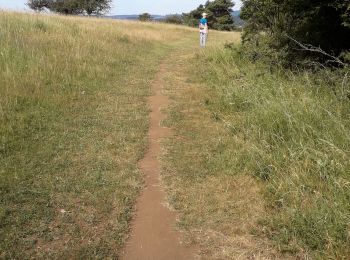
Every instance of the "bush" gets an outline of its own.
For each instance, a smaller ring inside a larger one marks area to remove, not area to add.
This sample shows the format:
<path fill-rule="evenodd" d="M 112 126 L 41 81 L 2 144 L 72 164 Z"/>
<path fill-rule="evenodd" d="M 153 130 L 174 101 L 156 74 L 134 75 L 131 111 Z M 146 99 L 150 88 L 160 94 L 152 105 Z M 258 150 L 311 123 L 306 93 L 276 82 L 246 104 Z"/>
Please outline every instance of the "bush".
<path fill-rule="evenodd" d="M 183 18 L 185 23 L 190 26 L 198 26 L 199 20 L 202 16 L 203 11 L 204 12 L 208 13 L 208 24 L 210 28 L 217 30 L 227 31 L 231 31 L 235 29 L 234 22 L 232 15 L 234 3 L 230 0 L 217 0 L 213 1 L 207 1 L 205 5 L 199 5 L 199 7 L 187 14 L 183 14 Z"/>
<path fill-rule="evenodd" d="M 175 15 L 167 15 L 164 21 L 165 23 L 178 24 L 183 24 L 183 19 L 181 15 L 173 14 Z"/>
<path fill-rule="evenodd" d="M 50 10 L 54 12 L 72 15 L 82 14 L 93 15 L 99 15 L 109 10 L 111 5 L 111 0 L 92 0 L 88 1 L 82 0 L 63 0 L 59 1 L 51 0 L 28 0 L 28 6 L 32 9 L 36 11 L 41 11 L 45 9 L 45 8 Z"/>
<path fill-rule="evenodd" d="M 144 14 L 140 14 L 138 18 L 139 21 L 143 21 L 143 22 L 147 21 L 151 21 L 152 19 L 151 15 L 148 13 L 142 13 Z"/>
<path fill-rule="evenodd" d="M 281 1 L 275 0 L 246 0 L 242 9 L 241 17 L 247 22 L 243 38 L 245 42 L 254 41 L 258 41 L 262 38 L 269 37 L 268 41 L 264 40 L 270 48 L 287 54 L 284 58 L 290 62 L 301 60 L 310 59 L 329 64 L 334 60 L 317 49 L 319 47 L 324 51 L 334 56 L 339 56 L 343 51 L 350 50 L 350 33 L 349 12 L 350 4 L 339 0 L 314 1 L 294 0 Z M 304 45 L 302 47 L 298 42 Z"/>

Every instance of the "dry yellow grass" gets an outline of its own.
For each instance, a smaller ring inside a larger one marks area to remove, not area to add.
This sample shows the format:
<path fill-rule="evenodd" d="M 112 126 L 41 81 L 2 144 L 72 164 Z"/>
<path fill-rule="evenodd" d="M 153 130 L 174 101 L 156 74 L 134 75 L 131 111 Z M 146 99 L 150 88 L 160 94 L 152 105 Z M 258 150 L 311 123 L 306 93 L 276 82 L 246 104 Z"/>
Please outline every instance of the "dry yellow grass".
<path fill-rule="evenodd" d="M 237 46 L 227 45 L 227 48 L 213 48 L 196 54 L 191 70 L 184 63 L 189 57 L 174 59 L 172 63 L 173 71 L 179 70 L 176 82 L 169 75 L 169 89 L 175 98 L 174 106 L 170 111 L 171 119 L 169 124 L 176 129 L 176 138 L 169 142 L 166 159 L 165 180 L 168 184 L 172 202 L 179 211 L 183 213 L 180 225 L 191 233 L 193 239 L 202 245 L 202 257 L 206 259 L 297 259 L 347 259 L 349 255 L 349 177 L 349 106 L 347 94 L 349 83 L 347 79 L 348 69 L 333 71 L 324 70 L 320 73 L 287 71 L 278 69 L 274 72 L 263 63 L 252 64 Z"/>
<path fill-rule="evenodd" d="M 150 93 L 150 84 L 159 62 L 172 49 L 174 44 L 183 40 L 190 30 L 186 28 L 164 25 L 133 23 L 102 19 L 69 17 L 49 15 L 24 14 L 0 12 L 0 191 L 1 195 L 0 210 L 0 257 L 16 259 L 33 258 L 116 258 L 125 239 L 135 199 L 142 184 L 142 179 L 137 168 L 137 161 L 142 157 L 146 144 L 145 137 L 148 125 L 148 109 L 145 99 Z"/>
<path fill-rule="evenodd" d="M 205 102 L 215 92 L 207 93 L 200 85 L 190 83 L 189 66 L 194 56 L 198 58 L 227 42 L 239 43 L 240 33 L 223 33 L 210 31 L 208 49 L 199 50 L 197 30 L 180 26 L 162 24 L 118 21 L 101 19 L 23 14 L 0 12 L 0 18 L 0 95 L 0 149 L 1 227 L 0 258 L 116 258 L 125 240 L 135 199 L 142 184 L 142 179 L 137 168 L 137 161 L 142 157 L 146 144 L 145 138 L 148 124 L 148 111 L 145 99 L 150 93 L 149 87 L 160 60 L 166 59 L 168 85 L 167 90 L 174 100 L 174 107 L 169 110 L 172 126 L 176 132 L 176 139 L 168 141 L 163 176 L 169 195 L 170 204 L 181 212 L 180 227 L 188 231 L 188 237 L 200 245 L 202 259 L 210 259 L 260 257 L 275 257 L 266 241 L 260 240 L 252 235 L 258 215 L 264 214 L 263 204 L 259 196 L 260 188 L 256 181 L 248 176 L 229 176 L 225 167 L 203 171 L 203 160 L 210 160 L 214 151 L 220 150 L 222 145 L 230 140 L 226 130 L 205 107 Z M 203 68 L 198 68 L 198 78 L 205 72 L 205 63 Z"/>
<path fill-rule="evenodd" d="M 193 82 L 193 78 L 199 78 L 206 73 L 206 64 L 197 64 L 197 69 L 187 65 L 189 61 L 223 47 L 224 42 L 239 45 L 240 33 L 230 33 L 212 32 L 208 49 L 204 50 L 189 49 L 175 52 L 167 65 L 167 92 L 173 100 L 173 106 L 168 110 L 169 118 L 165 123 L 174 129 L 175 137 L 165 142 L 166 148 L 163 158 L 163 181 L 168 192 L 170 205 L 180 212 L 178 227 L 186 233 L 187 239 L 199 246 L 199 258 L 204 259 L 277 259 L 281 257 L 267 239 L 254 235 L 254 230 L 258 229 L 258 220 L 266 213 L 261 184 L 252 175 L 241 173 L 234 174 L 229 164 L 233 165 L 236 161 L 231 133 L 221 121 L 216 119 L 216 115 L 209 110 L 207 102 L 215 99 L 216 92 L 208 90 L 206 86 Z M 223 149 L 231 151 L 230 158 L 218 159 Z"/>

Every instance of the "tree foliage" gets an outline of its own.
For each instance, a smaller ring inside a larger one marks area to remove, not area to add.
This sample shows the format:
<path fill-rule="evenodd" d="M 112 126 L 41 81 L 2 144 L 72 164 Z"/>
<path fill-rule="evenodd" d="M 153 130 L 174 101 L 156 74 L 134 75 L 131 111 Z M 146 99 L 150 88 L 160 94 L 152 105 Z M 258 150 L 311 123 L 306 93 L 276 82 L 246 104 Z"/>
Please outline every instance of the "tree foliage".
<path fill-rule="evenodd" d="M 234 21 L 232 15 L 234 3 L 230 0 L 216 0 L 212 1 L 207 1 L 204 5 L 200 5 L 194 10 L 189 13 L 183 15 L 184 24 L 185 23 L 191 26 L 198 26 L 198 20 L 202 17 L 202 13 L 205 12 L 208 14 L 208 24 L 210 28 L 218 30 L 223 30 L 230 31 L 234 29 Z"/>
<path fill-rule="evenodd" d="M 296 58 L 317 57 L 327 59 L 321 53 L 304 51 L 300 50 L 297 41 L 308 46 L 312 46 L 321 49 L 326 52 L 337 56 L 350 49 L 350 0 L 243 0 L 243 6 L 241 16 L 247 23 L 244 36 L 243 35 L 244 42 L 256 42 L 263 38 L 267 39 L 268 44 L 271 48 L 279 51 L 283 50 L 286 54 L 285 58 L 292 60 Z"/>
<path fill-rule="evenodd" d="M 208 13 L 208 20 L 211 21 L 211 26 L 213 29 L 229 31 L 234 29 L 234 21 L 232 15 L 234 3 L 230 0 L 216 0 L 211 2 L 207 1 L 205 8 L 207 13 Z"/>
<path fill-rule="evenodd" d="M 46 0 L 29 0 L 27 4 L 32 10 L 38 11 L 42 11 L 43 9 L 48 7 L 48 1 Z"/>
<path fill-rule="evenodd" d="M 28 0 L 28 6 L 32 9 L 36 11 L 42 11 L 43 9 L 47 9 L 54 12 L 70 15 L 84 14 L 91 15 L 99 15 L 104 13 L 110 9 L 111 4 L 111 0 Z"/>
<path fill-rule="evenodd" d="M 206 12 L 205 11 L 205 6 L 201 4 L 197 8 L 193 10 L 189 13 L 183 13 L 183 17 L 184 23 L 192 27 L 194 27 L 198 26 L 198 22 L 201 17 L 202 17 L 202 13 Z"/>
<path fill-rule="evenodd" d="M 171 14 L 173 15 L 168 15 L 166 16 L 164 21 L 165 23 L 178 24 L 183 24 L 183 19 L 181 15 L 175 14 Z"/>
<path fill-rule="evenodd" d="M 151 21 L 152 19 L 151 15 L 148 13 L 144 13 L 140 14 L 138 18 L 140 20 L 138 21 L 143 21 L 143 22 L 147 21 Z"/>

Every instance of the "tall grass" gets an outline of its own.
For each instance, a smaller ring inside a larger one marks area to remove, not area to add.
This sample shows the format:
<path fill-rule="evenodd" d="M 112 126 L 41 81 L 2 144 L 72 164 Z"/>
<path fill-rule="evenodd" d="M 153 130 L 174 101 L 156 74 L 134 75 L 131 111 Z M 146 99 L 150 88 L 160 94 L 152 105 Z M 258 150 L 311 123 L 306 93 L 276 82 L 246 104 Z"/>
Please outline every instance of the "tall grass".
<path fill-rule="evenodd" d="M 235 158 L 224 166 L 226 174 L 240 174 L 256 176 L 261 182 L 268 215 L 259 217 L 260 227 L 258 233 L 273 239 L 280 251 L 301 256 L 309 255 L 316 258 L 339 259 L 347 259 L 350 254 L 350 202 L 350 104 L 349 100 L 350 86 L 349 78 L 344 76 L 348 71 L 324 71 L 313 73 L 305 71 L 297 72 L 286 71 L 282 69 L 273 71 L 262 63 L 251 64 L 238 49 L 227 48 L 214 50 L 198 57 L 200 64 L 204 64 L 208 71 L 202 75 L 202 79 L 210 86 L 209 91 L 212 96 L 207 98 L 206 103 L 208 108 L 230 133 L 232 145 L 225 144 L 218 157 L 223 158 L 234 152 L 226 150 L 234 149 Z M 220 160 L 213 159 L 214 167 L 220 167 Z"/>
<path fill-rule="evenodd" d="M 350 216 L 350 132 L 349 77 L 343 77 L 348 71 L 294 72 L 269 68 L 260 63 L 250 64 L 239 50 L 216 48 L 194 51 L 195 35 L 192 29 L 170 25 L 67 17 L 19 14 L 0 12 L 0 257 L 17 259 L 30 258 L 117 258 L 127 233 L 133 205 L 143 181 L 136 166 L 144 151 L 148 121 L 148 111 L 145 99 L 150 93 L 150 85 L 160 60 L 166 57 L 167 88 L 174 101 L 167 124 L 173 126 L 176 136 L 168 142 L 163 175 L 170 197 L 171 204 L 182 213 L 180 225 L 189 231 L 200 245 L 203 258 L 215 259 L 249 257 L 273 258 L 300 257 L 347 259 L 350 254 L 349 222 Z M 211 32 L 208 45 L 220 44 L 226 40 L 238 40 L 239 34 Z M 270 247 L 269 238 L 273 241 L 282 256 Z M 189 62 L 194 52 L 196 57 Z"/>
<path fill-rule="evenodd" d="M 216 69 L 222 72 L 221 78 L 226 76 L 222 68 L 215 68 L 214 60 L 216 56 L 215 49 L 211 48 L 194 52 L 194 57 L 184 53 L 172 57 L 168 67 L 167 73 L 173 76 L 166 75 L 167 82 L 166 87 L 174 102 L 169 110 L 169 115 L 166 124 L 174 129 L 175 136 L 167 141 L 162 176 L 168 192 L 170 204 L 180 213 L 179 226 L 188 234 L 188 239 L 193 241 L 198 245 L 200 258 L 207 259 L 281 259 L 281 255 L 273 249 L 269 240 L 261 236 L 257 237 L 255 230 L 259 229 L 257 223 L 261 216 L 265 215 L 264 201 L 261 196 L 262 186 L 253 175 L 242 172 L 239 166 L 245 162 L 241 160 L 241 148 L 245 145 L 244 141 L 232 134 L 232 114 L 222 118 L 222 112 L 226 110 L 229 105 L 221 101 L 221 92 L 207 84 Z M 215 46 L 221 47 L 227 41 L 239 42 L 240 33 L 211 33 L 209 42 L 215 41 Z M 234 69 L 231 64 L 224 68 L 228 71 Z M 225 92 L 227 85 L 220 85 Z M 224 61 L 218 57 L 217 62 Z M 213 80 L 214 85 L 220 82 Z M 188 62 L 189 56 L 193 62 Z"/>
<path fill-rule="evenodd" d="M 145 99 L 150 93 L 150 85 L 159 62 L 172 47 L 166 43 L 181 40 L 188 31 L 173 26 L 118 22 L 110 20 L 22 14 L 0 12 L 0 19 L 0 258 L 22 259 L 31 258 L 116 258 L 125 239 L 136 195 L 142 184 L 142 178 L 137 169 L 137 162 L 142 156 L 146 144 L 145 137 L 148 126 L 148 111 Z"/>

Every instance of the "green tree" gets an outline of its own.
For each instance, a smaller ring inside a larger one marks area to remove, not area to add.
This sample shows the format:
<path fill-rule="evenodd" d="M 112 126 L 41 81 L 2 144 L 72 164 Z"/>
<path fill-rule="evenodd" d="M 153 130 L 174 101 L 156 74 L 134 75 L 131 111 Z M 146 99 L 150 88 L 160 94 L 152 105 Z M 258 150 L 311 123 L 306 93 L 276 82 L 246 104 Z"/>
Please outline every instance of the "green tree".
<path fill-rule="evenodd" d="M 234 21 L 232 15 L 234 3 L 230 0 L 216 0 L 211 2 L 207 1 L 206 6 L 205 4 L 205 9 L 208 14 L 208 18 L 209 22 L 211 28 L 218 30 L 221 30 L 230 31 L 234 29 Z"/>
<path fill-rule="evenodd" d="M 342 22 L 343 26 L 348 27 L 350 27 L 350 1 L 348 0 L 335 0 L 334 4 L 333 2 L 333 7 L 338 11 L 341 13 Z"/>
<path fill-rule="evenodd" d="M 336 56 L 350 49 L 350 0 L 247 0 L 243 0 L 243 6 L 241 16 L 247 23 L 243 38 L 244 42 L 261 42 L 262 39 L 267 42 L 269 47 L 278 51 L 283 50 L 285 53 L 285 58 L 289 60 L 302 59 L 313 57 L 328 62 L 329 57 L 320 52 L 321 49 L 328 53 Z M 310 48 L 301 48 L 298 42 Z"/>
<path fill-rule="evenodd" d="M 202 16 L 203 11 L 204 12 L 208 13 L 208 24 L 210 28 L 218 30 L 224 30 L 229 31 L 234 29 L 234 20 L 232 16 L 233 9 L 234 3 L 230 0 L 215 0 L 213 1 L 207 1 L 204 5 L 200 5 L 194 10 L 189 13 L 183 15 L 183 19 L 185 24 L 192 26 L 198 26 L 199 20 Z"/>
<path fill-rule="evenodd" d="M 27 5 L 32 9 L 36 11 L 41 11 L 46 8 L 54 12 L 70 15 L 84 14 L 91 15 L 99 15 L 104 13 L 110 9 L 111 0 L 28 0 Z"/>
<path fill-rule="evenodd" d="M 68 15 L 74 15 L 83 14 L 84 11 L 81 4 L 82 4 L 82 1 L 80 0 L 58 0 L 56 1 L 52 0 L 47 2 L 49 2 L 48 8 L 52 11 Z"/>
<path fill-rule="evenodd" d="M 109 10 L 110 10 L 111 2 L 111 0 L 83 0 L 82 3 L 83 8 L 88 15 L 92 15 L 94 14 L 98 15 L 104 13 Z"/>
<path fill-rule="evenodd" d="M 143 21 L 143 22 L 147 21 L 151 21 L 152 19 L 151 15 L 148 13 L 142 13 L 144 14 L 140 14 L 138 18 L 140 20 L 138 21 Z"/>
<path fill-rule="evenodd" d="M 181 15 L 175 14 L 171 15 L 167 15 L 165 18 L 164 22 L 166 23 L 177 24 L 181 24 L 183 23 L 183 19 Z"/>
<path fill-rule="evenodd" d="M 32 10 L 39 11 L 39 12 L 46 8 L 48 8 L 48 1 L 46 0 L 29 0 L 27 4 Z"/>
<path fill-rule="evenodd" d="M 199 24 L 199 20 L 202 16 L 202 12 L 203 14 L 206 10 L 205 11 L 205 6 L 201 4 L 197 8 L 193 10 L 189 13 L 183 13 L 183 17 L 184 23 L 192 27 L 197 27 Z"/>

